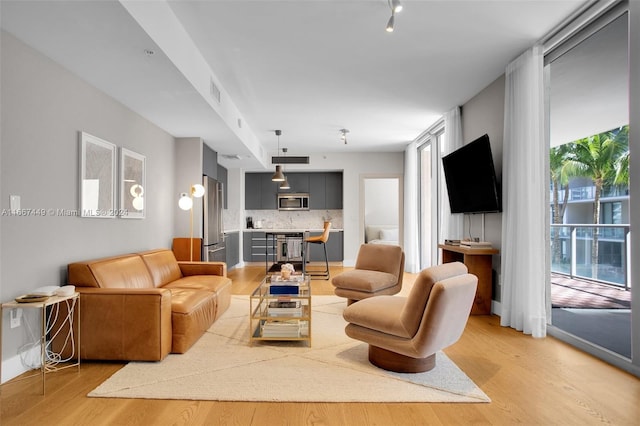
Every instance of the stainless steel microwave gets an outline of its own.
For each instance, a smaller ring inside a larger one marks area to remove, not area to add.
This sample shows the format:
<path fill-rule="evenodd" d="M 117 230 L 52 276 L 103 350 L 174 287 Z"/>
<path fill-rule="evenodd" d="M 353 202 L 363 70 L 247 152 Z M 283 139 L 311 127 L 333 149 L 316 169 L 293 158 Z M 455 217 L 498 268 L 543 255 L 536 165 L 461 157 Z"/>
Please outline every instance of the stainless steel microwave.
<path fill-rule="evenodd" d="M 278 210 L 309 210 L 309 193 L 282 193 L 278 195 Z"/>

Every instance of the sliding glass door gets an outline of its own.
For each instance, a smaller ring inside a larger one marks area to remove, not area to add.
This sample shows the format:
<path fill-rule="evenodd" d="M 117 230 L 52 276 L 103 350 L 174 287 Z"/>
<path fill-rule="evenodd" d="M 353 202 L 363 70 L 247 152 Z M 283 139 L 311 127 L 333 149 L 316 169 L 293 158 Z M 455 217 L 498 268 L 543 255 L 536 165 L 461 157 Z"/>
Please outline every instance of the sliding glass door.
<path fill-rule="evenodd" d="M 632 326 L 630 266 L 633 258 L 630 241 L 631 203 L 629 172 L 630 155 L 629 126 L 629 15 L 625 7 L 615 7 L 587 26 L 579 30 L 547 54 L 545 60 L 548 92 L 550 188 L 551 295 L 552 313 L 551 324 L 561 338 L 595 348 L 598 353 L 632 359 Z"/>
<path fill-rule="evenodd" d="M 419 164 L 419 182 L 420 214 L 419 218 L 420 236 L 419 240 L 420 246 L 420 270 L 438 263 L 438 235 L 439 193 L 440 157 L 438 153 L 441 146 L 444 134 L 444 124 L 440 122 L 427 132 L 418 144 Z"/>

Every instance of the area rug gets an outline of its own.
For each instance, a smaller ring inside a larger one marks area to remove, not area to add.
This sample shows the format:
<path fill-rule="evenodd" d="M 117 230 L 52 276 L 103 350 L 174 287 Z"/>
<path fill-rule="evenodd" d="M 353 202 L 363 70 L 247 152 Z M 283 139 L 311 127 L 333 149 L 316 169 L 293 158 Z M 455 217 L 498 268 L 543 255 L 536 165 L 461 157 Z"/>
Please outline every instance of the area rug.
<path fill-rule="evenodd" d="M 161 362 L 131 362 L 87 395 L 94 397 L 235 401 L 345 402 L 490 402 L 489 397 L 480 389 L 441 351 L 436 355 L 436 367 L 429 372 L 414 374 L 393 373 L 378 368 L 368 363 L 368 345 L 345 336 L 342 311 L 346 305 L 344 299 L 333 296 L 313 296 L 312 301 L 312 344 L 310 348 L 305 342 L 255 342 L 249 345 L 249 304 L 247 296 L 233 296 L 230 308 L 187 353 L 170 355 Z"/>

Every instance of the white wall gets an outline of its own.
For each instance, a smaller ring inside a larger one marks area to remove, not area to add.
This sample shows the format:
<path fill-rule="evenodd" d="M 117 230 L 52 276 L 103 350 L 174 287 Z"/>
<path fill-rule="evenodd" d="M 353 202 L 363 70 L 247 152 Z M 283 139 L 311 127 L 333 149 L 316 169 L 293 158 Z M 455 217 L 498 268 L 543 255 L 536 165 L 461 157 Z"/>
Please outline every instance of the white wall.
<path fill-rule="evenodd" d="M 0 219 L 1 238 L 0 265 L 0 300 L 7 301 L 40 286 L 65 284 L 66 278 L 66 265 L 73 261 L 160 247 L 170 247 L 174 222 L 174 205 L 177 201 L 174 191 L 173 137 L 5 32 L 1 32 L 1 83 L 0 208 L 10 210 L 9 194 L 20 195 L 22 209 L 63 209 L 74 210 L 78 208 L 79 143 L 78 132 L 84 131 L 146 156 L 146 219 L 98 219 L 51 215 L 43 216 L 14 217 L 3 215 Z M 2 362 L 16 354 L 25 334 L 25 326 L 14 329 L 3 328 Z M 7 315 L 2 324 L 8 324 Z"/>

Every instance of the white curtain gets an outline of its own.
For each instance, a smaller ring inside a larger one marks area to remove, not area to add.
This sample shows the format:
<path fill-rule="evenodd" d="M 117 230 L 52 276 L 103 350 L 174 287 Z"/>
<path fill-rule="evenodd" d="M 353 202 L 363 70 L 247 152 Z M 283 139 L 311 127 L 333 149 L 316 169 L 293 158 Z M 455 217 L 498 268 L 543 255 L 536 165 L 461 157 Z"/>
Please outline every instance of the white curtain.
<path fill-rule="evenodd" d="M 502 185 L 503 190 L 502 243 L 501 269 L 502 273 L 501 325 L 511 327 L 535 337 L 545 337 L 547 325 L 545 292 L 547 276 L 546 253 L 547 248 L 545 218 L 547 212 L 545 178 L 547 150 L 544 129 L 543 53 L 541 46 L 534 46 L 507 66 L 506 71 Z"/>
<path fill-rule="evenodd" d="M 440 210 L 438 230 L 438 242 L 443 243 L 445 239 L 462 239 L 463 235 L 463 214 L 452 214 L 450 208 L 447 189 L 442 167 L 439 167 L 440 173 L 440 179 L 439 202 Z M 444 156 L 463 146 L 462 127 L 461 120 L 460 107 L 456 107 L 444 114 L 444 126 L 445 132 L 441 149 L 441 156 Z"/>
<path fill-rule="evenodd" d="M 419 241 L 418 202 L 419 198 L 418 189 L 418 165 L 417 146 L 416 142 L 412 142 L 405 148 L 404 163 L 404 239 L 405 265 L 405 272 L 416 273 L 420 271 Z"/>

